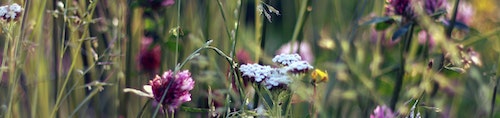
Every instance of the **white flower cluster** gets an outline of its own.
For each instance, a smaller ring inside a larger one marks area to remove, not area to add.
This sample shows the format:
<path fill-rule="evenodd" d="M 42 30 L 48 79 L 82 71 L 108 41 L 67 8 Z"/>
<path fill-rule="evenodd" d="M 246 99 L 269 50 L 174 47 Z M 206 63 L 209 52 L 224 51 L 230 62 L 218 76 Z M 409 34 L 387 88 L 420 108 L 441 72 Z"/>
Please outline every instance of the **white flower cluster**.
<path fill-rule="evenodd" d="M 273 62 L 278 63 L 284 65 L 283 67 L 279 68 L 273 68 L 269 66 L 265 66 L 257 64 L 245 64 L 241 65 L 239 69 L 242 74 L 242 78 L 259 83 L 263 82 L 262 83 L 267 89 L 278 88 L 286 88 L 292 81 L 287 74 L 291 73 L 292 74 L 305 73 L 314 68 L 306 61 L 301 60 L 301 57 L 297 54 L 281 54 L 273 58 Z"/>
<path fill-rule="evenodd" d="M 313 69 L 313 65 L 312 67 L 307 61 L 298 61 L 294 62 L 287 66 L 286 67 L 288 70 L 288 72 L 295 73 L 303 73 Z"/>
<path fill-rule="evenodd" d="M 269 66 L 264 66 L 257 64 L 243 64 L 245 65 L 240 65 L 242 66 L 238 69 L 242 72 L 242 76 L 245 78 L 249 79 L 253 80 L 252 79 L 256 82 L 260 82 L 269 77 L 271 70 L 274 70 Z"/>
<path fill-rule="evenodd" d="M 14 20 L 17 18 L 18 18 L 22 11 L 23 10 L 21 6 L 16 3 L 15 3 L 11 5 L 8 5 L 0 6 L 0 19 L 4 19 L 9 21 Z"/>
<path fill-rule="evenodd" d="M 270 75 L 269 79 L 267 79 L 264 83 L 264 84 L 268 90 L 274 87 L 285 87 L 291 83 L 292 82 L 290 78 L 288 77 L 287 72 L 285 68 L 276 68 L 271 71 L 271 75 Z"/>
<path fill-rule="evenodd" d="M 274 62 L 282 65 L 287 66 L 295 62 L 300 61 L 302 60 L 301 56 L 295 53 L 293 54 L 281 54 L 276 56 L 271 60 Z"/>

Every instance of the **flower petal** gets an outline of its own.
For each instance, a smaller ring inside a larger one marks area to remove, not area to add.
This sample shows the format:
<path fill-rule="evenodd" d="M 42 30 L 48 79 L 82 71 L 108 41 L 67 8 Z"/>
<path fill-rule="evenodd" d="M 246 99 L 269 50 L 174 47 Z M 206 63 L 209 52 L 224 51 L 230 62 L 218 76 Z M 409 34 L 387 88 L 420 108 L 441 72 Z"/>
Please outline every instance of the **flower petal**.
<path fill-rule="evenodd" d="M 149 93 L 144 92 L 136 89 L 130 88 L 126 88 L 122 90 L 125 92 L 130 92 L 140 96 L 146 97 L 153 98 L 153 95 Z"/>

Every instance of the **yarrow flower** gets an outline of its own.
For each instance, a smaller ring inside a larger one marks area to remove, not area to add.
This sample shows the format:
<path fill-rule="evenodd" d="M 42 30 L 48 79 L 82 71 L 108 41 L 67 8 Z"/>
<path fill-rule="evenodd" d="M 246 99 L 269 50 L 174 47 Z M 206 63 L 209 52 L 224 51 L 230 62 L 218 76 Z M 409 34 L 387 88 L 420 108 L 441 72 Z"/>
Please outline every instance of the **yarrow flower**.
<path fill-rule="evenodd" d="M 157 76 L 152 80 L 150 80 L 149 85 L 144 85 L 144 90 L 147 92 L 138 91 L 140 90 L 132 89 L 128 88 L 124 89 L 124 92 L 132 92 L 138 95 L 155 99 L 156 101 L 161 103 L 165 107 L 167 107 L 170 111 L 174 111 L 177 108 L 183 103 L 186 102 L 191 101 L 191 94 L 189 93 L 194 87 L 194 81 L 191 76 L 191 73 L 187 70 L 177 73 L 174 78 L 173 72 L 169 70 L 169 71 L 165 72 L 162 76 Z M 166 89 L 166 94 L 163 102 L 160 102 L 165 92 Z"/>
<path fill-rule="evenodd" d="M 21 15 L 22 11 L 23 10 L 21 6 L 16 3 L 15 3 L 11 5 L 8 5 L 0 6 L 0 19 L 1 19 L 9 21 L 17 20 Z"/>
<path fill-rule="evenodd" d="M 394 113 L 386 106 L 385 105 L 381 106 L 377 106 L 374 110 L 373 112 L 370 116 L 370 118 L 393 118 L 395 117 Z"/>
<path fill-rule="evenodd" d="M 290 64 L 286 67 L 288 72 L 295 73 L 304 73 L 309 71 L 313 69 L 313 65 L 312 67 L 308 62 L 304 61 L 298 61 Z"/>
<path fill-rule="evenodd" d="M 242 75 L 243 78 L 249 80 L 257 82 L 260 82 L 269 77 L 271 73 L 269 72 L 273 69 L 269 66 L 264 66 L 257 64 L 243 64 L 245 65 L 241 65 L 239 69 L 241 71 Z"/>
<path fill-rule="evenodd" d="M 150 48 L 153 43 L 153 39 L 149 37 L 144 37 L 142 40 L 141 48 L 139 53 L 137 57 L 138 61 L 139 61 L 138 65 L 139 69 L 150 72 L 157 70 L 161 65 L 161 49 L 159 46 L 155 46 L 151 48 Z"/>
<path fill-rule="evenodd" d="M 264 85 L 265 85 L 267 89 L 271 89 L 276 88 L 274 89 L 281 88 L 285 88 L 292 82 L 290 78 L 289 78 L 287 74 L 286 69 L 274 69 L 269 72 L 271 73 L 268 79 L 266 81 L 265 79 Z"/>
<path fill-rule="evenodd" d="M 314 68 L 307 61 L 303 61 L 298 54 L 282 54 L 274 57 L 273 62 L 283 65 L 282 67 L 277 68 L 273 68 L 267 65 L 265 66 L 257 64 L 245 64 L 241 65 L 239 69 L 244 79 L 263 84 L 268 89 L 277 89 L 279 88 L 286 89 L 288 85 L 293 81 L 289 78 L 289 74 L 299 74 L 306 73 Z"/>
<path fill-rule="evenodd" d="M 301 56 L 300 56 L 297 54 L 281 54 L 276 56 L 271 60 L 274 62 L 282 65 L 287 66 L 295 62 L 302 60 Z"/>

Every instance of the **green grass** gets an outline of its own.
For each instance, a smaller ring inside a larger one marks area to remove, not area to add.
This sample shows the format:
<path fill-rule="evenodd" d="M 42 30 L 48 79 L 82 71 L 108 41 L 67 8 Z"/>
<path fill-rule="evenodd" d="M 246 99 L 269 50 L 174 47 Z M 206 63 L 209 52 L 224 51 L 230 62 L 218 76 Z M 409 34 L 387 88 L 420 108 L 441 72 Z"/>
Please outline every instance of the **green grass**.
<path fill-rule="evenodd" d="M 422 8 L 415 4 L 416 19 L 407 19 L 399 16 L 390 16 L 385 19 L 394 19 L 393 23 L 383 31 L 373 32 L 374 27 L 387 24 L 365 24 L 375 17 L 384 17 L 385 0 L 193 0 L 175 1 L 174 5 L 155 8 L 143 5 L 150 0 L 124 0 L 120 1 L 104 0 L 4 0 L 0 5 L 17 3 L 23 7 L 22 17 L 14 21 L 0 20 L 0 51 L 1 57 L 0 78 L 0 118 L 33 117 L 205 117 L 239 117 L 260 115 L 256 109 L 266 108 L 265 116 L 274 117 L 369 117 L 377 106 L 386 105 L 393 108 L 399 117 L 409 116 L 412 110 L 421 113 L 423 117 L 500 117 L 498 91 L 500 66 L 499 31 L 499 15 L 489 11 L 498 11 L 500 2 L 492 0 L 460 0 L 460 4 L 471 4 L 474 9 L 473 22 L 468 24 L 469 31 L 461 30 L 461 26 L 446 26 L 429 17 Z M 269 90 L 259 84 L 245 81 L 238 69 L 241 65 L 238 51 L 247 50 L 251 62 L 278 67 L 271 60 L 282 45 L 295 41 L 309 43 L 315 60 L 310 64 L 316 69 L 327 71 L 329 80 L 323 83 L 311 84 L 311 72 L 292 77 L 294 81 L 287 90 Z M 122 91 L 126 88 L 140 89 L 156 76 L 168 71 L 190 70 L 196 85 L 191 92 L 191 101 L 184 103 L 174 113 L 166 112 L 157 101 Z M 161 46 L 160 68 L 149 72 L 139 68 L 139 55 L 144 37 L 153 37 L 155 46 Z M 428 31 L 436 43 L 433 48 L 418 42 L 419 31 Z M 476 51 L 482 64 L 462 63 L 463 59 L 470 59 L 469 47 Z M 453 9 L 443 17 L 452 20 L 460 9 Z M 394 34 L 402 33 L 396 44 L 388 44 Z M 408 23 L 412 23 L 405 33 L 398 32 Z M 447 0 L 452 9 L 458 0 Z M 332 41 L 332 47 L 324 47 L 325 41 Z M 484 1 L 493 5 L 481 6 Z M 458 45 L 463 45 L 463 49 L 457 49 Z"/>

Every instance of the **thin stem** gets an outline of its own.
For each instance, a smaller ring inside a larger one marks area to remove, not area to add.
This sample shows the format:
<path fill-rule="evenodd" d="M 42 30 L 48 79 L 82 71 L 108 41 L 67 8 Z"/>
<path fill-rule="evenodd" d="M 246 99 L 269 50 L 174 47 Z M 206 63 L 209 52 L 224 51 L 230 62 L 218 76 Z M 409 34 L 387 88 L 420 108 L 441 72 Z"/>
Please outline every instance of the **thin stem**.
<path fill-rule="evenodd" d="M 390 108 L 394 111 L 399 97 L 399 94 L 401 90 L 404 78 L 405 73 L 406 57 L 405 55 L 410 45 L 413 33 L 413 24 L 411 24 L 409 32 L 407 32 L 407 33 L 402 40 L 403 41 L 403 45 L 401 49 L 400 60 L 400 66 L 395 83 L 395 85 L 391 100 Z M 410 23 L 412 23 L 413 22 L 408 22 Z"/>
<path fill-rule="evenodd" d="M 448 38 L 450 38 L 454 27 L 456 22 L 457 13 L 458 9 L 458 7 L 460 0 L 456 0 L 455 5 L 454 3 L 454 8 L 452 18 L 449 26 L 446 32 L 447 39 Z"/>
<path fill-rule="evenodd" d="M 152 100 L 153 99 L 148 99 L 146 103 L 144 104 L 139 113 L 137 117 L 138 118 L 142 118 L 145 110 L 148 105 Z"/>
<path fill-rule="evenodd" d="M 296 41 L 297 40 L 300 33 L 300 31 L 302 31 L 304 23 L 305 23 L 306 19 L 309 14 L 308 8 L 310 3 L 311 3 L 310 0 L 302 0 L 301 7 L 299 13 L 298 19 L 295 24 L 294 32 L 293 32 L 291 41 L 292 43 Z M 290 50 L 291 53 L 295 47 L 293 47 L 294 45 L 292 44 Z M 296 44 L 299 46 L 300 48 L 300 44 Z M 296 43 L 298 43 L 297 41 Z"/>
<path fill-rule="evenodd" d="M 67 85 L 72 72 L 74 69 L 76 64 L 76 60 L 78 55 L 78 53 L 81 49 L 83 41 L 88 34 L 89 34 L 89 30 L 85 30 L 81 36 L 82 37 L 78 40 L 75 41 L 79 42 L 77 48 L 75 48 L 75 53 L 73 53 L 72 61 L 70 62 L 72 62 L 68 71 L 68 75 L 66 76 L 65 81 L 63 84 L 56 100 L 55 108 L 53 110 L 50 116 L 53 117 L 55 117 L 54 116 L 58 110 L 61 100 L 63 95 L 61 94 L 64 92 Z M 93 15 L 96 5 L 97 2 L 95 1 L 93 2 L 92 2 L 89 13 L 90 13 L 86 18 L 87 21 L 90 21 Z M 86 24 L 84 27 L 84 29 L 88 29 L 89 25 L 90 24 Z"/>

